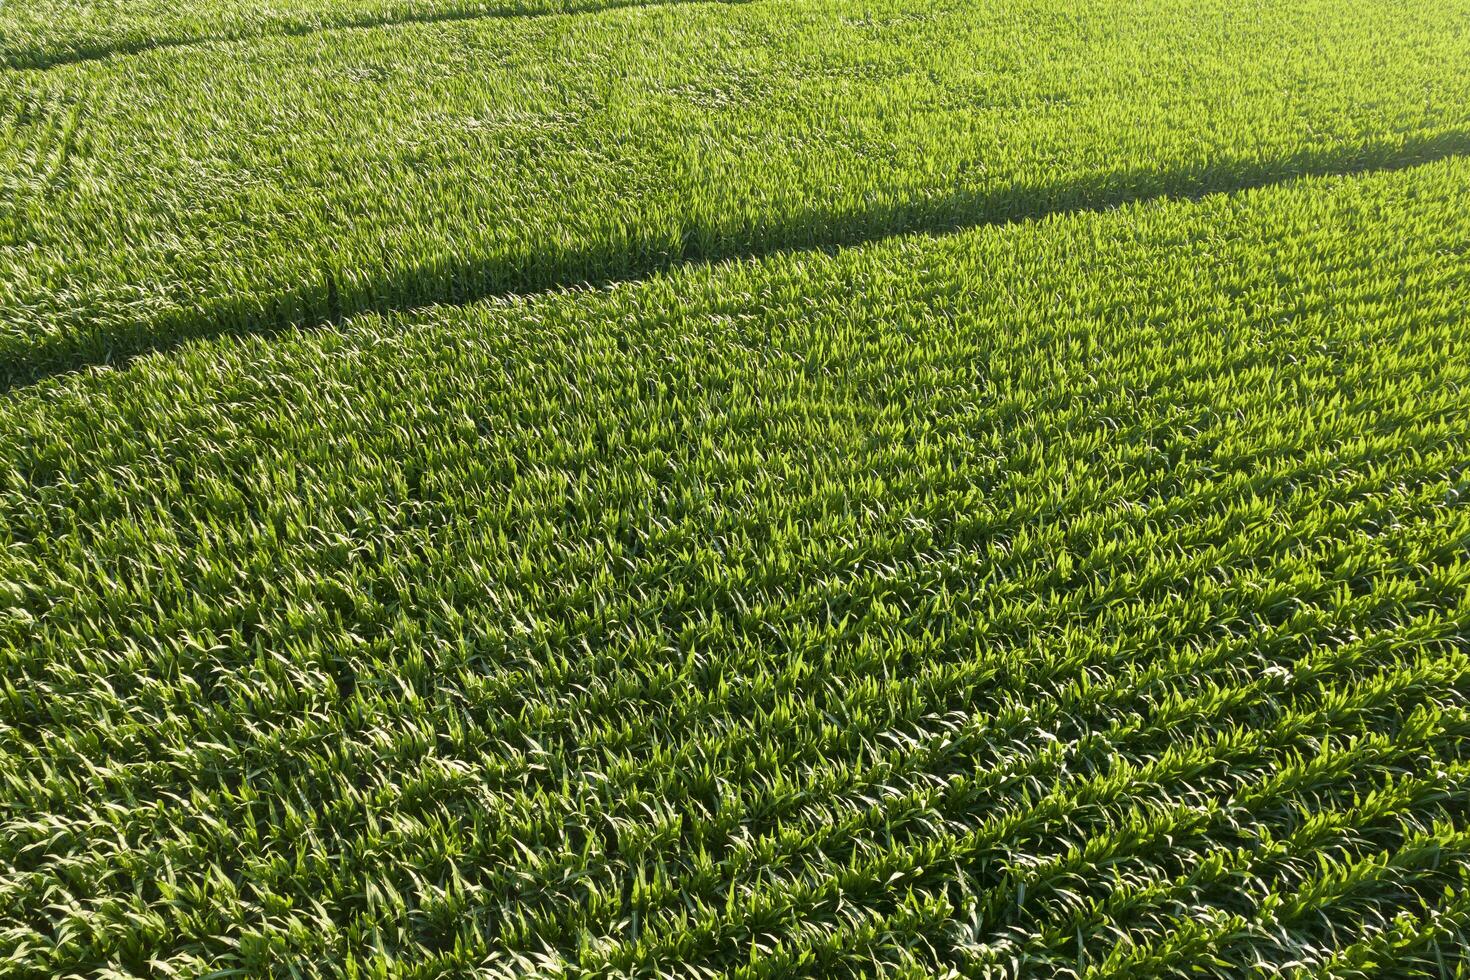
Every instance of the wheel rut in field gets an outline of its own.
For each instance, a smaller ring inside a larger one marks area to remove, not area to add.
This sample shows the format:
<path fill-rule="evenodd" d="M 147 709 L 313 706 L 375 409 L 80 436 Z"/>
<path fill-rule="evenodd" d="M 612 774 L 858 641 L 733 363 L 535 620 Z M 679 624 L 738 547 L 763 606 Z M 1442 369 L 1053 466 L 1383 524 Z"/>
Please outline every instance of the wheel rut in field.
<path fill-rule="evenodd" d="M 140 356 L 174 349 L 189 341 L 226 336 L 270 336 L 302 329 L 324 329 L 360 314 L 398 315 L 440 306 L 458 306 L 495 298 L 527 298 L 579 288 L 601 288 L 642 280 L 686 266 L 757 259 L 783 252 L 834 252 L 909 234 L 942 235 L 979 227 L 1012 225 L 1159 201 L 1192 201 L 1318 178 L 1398 171 L 1470 154 L 1470 130 L 1400 138 L 1380 145 L 1319 148 L 1286 158 L 1180 171 L 1099 173 L 1087 179 L 1054 186 L 1013 185 L 982 191 L 960 191 L 942 198 L 836 213 L 815 210 L 773 217 L 738 233 L 703 227 L 685 227 L 681 247 L 670 248 L 667 239 L 586 247 L 552 257 L 516 256 L 512 261 L 439 263 L 432 278 L 415 268 L 389 268 L 348 293 L 328 271 L 315 283 L 248 297 L 223 298 L 198 309 L 125 325 L 98 339 L 63 335 L 38 343 L 15 342 L 0 351 L 0 393 L 9 393 L 53 377 L 97 365 L 120 366 Z M 281 310 L 305 311 L 287 316 Z"/>

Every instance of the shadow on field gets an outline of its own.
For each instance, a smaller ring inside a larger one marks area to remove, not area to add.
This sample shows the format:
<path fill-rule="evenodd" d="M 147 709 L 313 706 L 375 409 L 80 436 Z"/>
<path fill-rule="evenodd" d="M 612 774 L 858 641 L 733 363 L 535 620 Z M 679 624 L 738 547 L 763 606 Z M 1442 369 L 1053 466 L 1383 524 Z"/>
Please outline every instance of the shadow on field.
<path fill-rule="evenodd" d="M 280 292 L 208 302 L 203 308 L 89 333 L 62 333 L 46 341 L 0 350 L 0 393 L 87 366 L 124 363 L 143 354 L 171 349 L 189 340 L 230 335 L 270 335 L 301 328 L 328 327 L 358 313 L 402 313 L 441 304 L 460 305 L 492 297 L 525 296 L 581 286 L 596 287 L 634 281 L 687 264 L 756 258 L 783 251 L 833 251 L 907 233 L 936 234 L 1101 210 L 1155 200 L 1187 200 L 1287 183 L 1305 177 L 1343 176 L 1399 170 L 1470 153 L 1470 132 L 1449 132 L 1430 137 L 1413 135 L 1376 145 L 1320 148 L 1272 161 L 1235 161 L 1202 168 L 1157 172 L 1140 170 L 1100 173 L 1085 180 L 1050 186 L 1019 183 L 988 190 L 962 190 L 945 197 L 833 213 L 816 209 L 770 217 L 742 227 L 687 227 L 678 243 L 664 238 L 626 241 L 561 253 L 519 256 L 497 261 L 438 261 L 434 266 L 389 268 L 349 288 L 327 271 L 319 282 Z"/>
<path fill-rule="evenodd" d="M 284 22 L 255 33 L 244 31 L 228 31 L 171 38 L 126 40 L 102 42 L 79 42 L 71 46 L 0 53 L 0 67 L 19 70 L 40 70 L 162 50 L 190 48 L 215 43 L 285 37 L 295 37 L 342 30 L 365 29 L 411 24 L 428 24 L 485 19 L 520 19 L 587 14 L 628 8 L 674 6 L 702 3 L 738 4 L 749 0 L 575 0 L 561 10 L 540 7 L 457 9 L 435 11 L 388 13 L 350 17 L 328 22 Z"/>

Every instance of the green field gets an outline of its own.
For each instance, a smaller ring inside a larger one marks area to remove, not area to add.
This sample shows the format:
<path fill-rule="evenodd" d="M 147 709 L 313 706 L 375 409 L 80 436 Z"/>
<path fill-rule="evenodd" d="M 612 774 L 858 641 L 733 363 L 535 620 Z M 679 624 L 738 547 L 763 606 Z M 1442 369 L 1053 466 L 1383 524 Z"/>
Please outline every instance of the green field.
<path fill-rule="evenodd" d="M 0 976 L 1470 977 L 1470 0 L 524 0 L 7 0 L 0 11 Z"/>

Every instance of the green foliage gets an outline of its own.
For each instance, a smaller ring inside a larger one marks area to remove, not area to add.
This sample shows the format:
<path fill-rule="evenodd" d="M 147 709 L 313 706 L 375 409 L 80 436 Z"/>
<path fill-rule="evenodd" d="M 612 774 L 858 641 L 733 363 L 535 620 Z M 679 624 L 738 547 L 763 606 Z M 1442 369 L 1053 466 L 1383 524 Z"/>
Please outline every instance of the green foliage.
<path fill-rule="evenodd" d="M 1353 7 L 1314 2 L 1244 5 L 1232 0 L 999 5 L 978 11 L 970 0 L 842 0 L 838 2 L 644 7 L 577 16 L 419 23 L 167 50 L 0 76 L 0 275 L 0 381 L 29 381 L 58 369 L 116 360 L 188 337 L 339 322 L 345 316 L 635 278 L 682 263 L 856 244 L 877 236 L 1031 218 L 1158 197 L 1241 190 L 1294 177 L 1421 163 L 1470 147 L 1470 6 L 1374 3 Z"/>
<path fill-rule="evenodd" d="M 521 17 L 590 12 L 627 6 L 696 2 L 700 0 L 339 0 L 326 4 L 319 0 L 105 0 L 11 0 L 0 8 L 0 66 L 41 69 L 156 50 L 276 36 L 306 35 L 319 31 L 503 17 Z"/>
<path fill-rule="evenodd" d="M 0 73 L 9 125 L 0 310 L 10 385 L 0 397 L 0 975 L 480 976 L 1465 976 L 1470 899 L 1470 160 L 1462 155 L 1464 11 L 1393 4 L 1179 4 L 965 7 L 839 1 L 407 24 L 289 36 L 261 12 L 237 45 L 180 43 L 184 13 L 119 7 L 90 37 L 161 39 L 155 50 Z M 84 50 L 62 33 L 26 50 Z M 342 78 L 376 66 L 387 73 L 354 90 Z"/>

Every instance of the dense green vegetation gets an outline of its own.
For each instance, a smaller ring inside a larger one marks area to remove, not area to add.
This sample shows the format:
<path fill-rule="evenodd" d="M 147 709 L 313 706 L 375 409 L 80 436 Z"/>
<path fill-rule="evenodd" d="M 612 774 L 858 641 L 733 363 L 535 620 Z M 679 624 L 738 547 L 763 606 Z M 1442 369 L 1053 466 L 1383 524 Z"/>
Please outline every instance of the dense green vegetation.
<path fill-rule="evenodd" d="M 0 7 L 0 66 L 44 68 L 158 49 L 271 36 L 308 34 L 318 30 L 497 17 L 533 16 L 592 11 L 644 4 L 692 2 L 696 0 L 332 0 L 232 0 L 57 0 L 13 1 Z"/>
<path fill-rule="evenodd" d="M 0 230 L 0 972 L 21 975 L 483 975 L 1466 976 L 1470 907 L 1470 87 L 1470 6 L 1380 2 L 938 4 L 843 1 L 654 6 L 541 17 L 458 18 L 476 6 L 347 2 L 98 6 L 43 26 L 56 3 L 0 10 Z"/>
<path fill-rule="evenodd" d="M 1292 176 L 1416 162 L 1470 145 L 1470 4 L 1454 22 L 1422 5 L 1269 4 L 1161 0 L 1139 13 L 1132 2 L 1007 5 L 980 17 L 969 2 L 953 6 L 884 2 L 665 6 L 584 16 L 414 24 L 179 50 L 5 75 L 2 101 L 15 121 L 0 153 L 7 206 L 0 213 L 0 374 L 28 380 L 53 369 L 149 349 L 179 337 L 335 321 L 347 315 L 639 276 L 680 261 L 849 243 L 906 229 L 966 226 L 1170 194 L 1236 189 Z"/>

